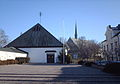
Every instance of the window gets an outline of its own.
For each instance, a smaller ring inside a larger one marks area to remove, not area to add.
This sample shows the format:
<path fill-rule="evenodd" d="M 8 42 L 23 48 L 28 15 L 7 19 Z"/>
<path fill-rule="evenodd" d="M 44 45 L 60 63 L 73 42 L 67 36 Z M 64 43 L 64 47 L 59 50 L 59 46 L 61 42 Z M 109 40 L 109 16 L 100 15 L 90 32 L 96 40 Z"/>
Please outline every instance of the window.
<path fill-rule="evenodd" d="M 108 44 L 107 46 L 107 52 L 109 49 Z"/>
<path fill-rule="evenodd" d="M 75 59 L 79 58 L 78 57 L 78 54 L 74 54 L 73 57 Z"/>
<path fill-rule="evenodd" d="M 113 52 L 113 43 L 111 43 L 111 49 Z"/>
<path fill-rule="evenodd" d="M 40 31 L 40 29 L 38 25 L 37 27 L 33 28 L 33 31 Z"/>
<path fill-rule="evenodd" d="M 115 43 L 115 49 L 117 46 L 117 40 Z"/>
<path fill-rule="evenodd" d="M 105 51 L 105 47 L 104 45 L 104 49 Z"/>

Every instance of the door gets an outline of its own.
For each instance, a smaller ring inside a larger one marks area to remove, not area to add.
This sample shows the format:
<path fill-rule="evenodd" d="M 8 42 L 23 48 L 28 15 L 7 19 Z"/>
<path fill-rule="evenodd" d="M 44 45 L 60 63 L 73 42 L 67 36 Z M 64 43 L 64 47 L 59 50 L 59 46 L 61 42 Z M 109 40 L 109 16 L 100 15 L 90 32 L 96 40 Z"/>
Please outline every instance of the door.
<path fill-rule="evenodd" d="M 54 63 L 54 54 L 47 54 L 47 63 Z"/>

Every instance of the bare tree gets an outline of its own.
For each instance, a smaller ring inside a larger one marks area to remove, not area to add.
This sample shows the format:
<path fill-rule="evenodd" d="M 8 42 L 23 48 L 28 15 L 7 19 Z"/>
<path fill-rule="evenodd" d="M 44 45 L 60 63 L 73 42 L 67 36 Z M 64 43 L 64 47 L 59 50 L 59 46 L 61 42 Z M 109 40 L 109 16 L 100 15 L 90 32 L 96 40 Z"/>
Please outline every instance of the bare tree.
<path fill-rule="evenodd" d="M 100 47 L 98 43 L 93 40 L 86 40 L 85 37 L 80 37 L 78 41 L 78 44 L 80 56 L 81 57 L 84 59 L 92 58 L 95 59 L 97 54 L 98 54 L 98 53 L 100 49 Z"/>
<path fill-rule="evenodd" d="M 90 43 L 88 43 L 89 45 L 88 44 L 89 48 L 90 52 L 89 50 L 90 54 L 91 52 L 90 57 L 93 58 L 95 60 L 96 57 L 99 53 L 100 49 L 100 45 L 96 42 L 93 40 L 89 40 L 88 42 Z"/>
<path fill-rule="evenodd" d="M 86 41 L 85 37 L 80 37 L 78 41 L 77 42 L 79 50 L 79 54 L 81 55 L 78 55 L 84 59 L 84 58 L 88 58 L 87 57 L 86 53 L 87 55 L 86 48 L 87 50 L 86 45 Z"/>
<path fill-rule="evenodd" d="M 0 29 L 0 47 L 4 47 L 8 42 L 8 36 L 6 35 L 4 30 Z"/>
<path fill-rule="evenodd" d="M 66 44 L 66 38 L 62 37 L 61 38 L 60 36 L 59 41 L 64 44 L 65 42 Z"/>

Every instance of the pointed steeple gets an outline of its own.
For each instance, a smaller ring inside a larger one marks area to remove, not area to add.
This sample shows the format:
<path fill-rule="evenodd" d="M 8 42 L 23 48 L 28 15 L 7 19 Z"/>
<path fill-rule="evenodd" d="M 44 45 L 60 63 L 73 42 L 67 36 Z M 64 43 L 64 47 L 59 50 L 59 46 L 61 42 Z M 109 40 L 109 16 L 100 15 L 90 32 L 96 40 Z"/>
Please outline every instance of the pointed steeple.
<path fill-rule="evenodd" d="M 77 23 L 75 23 L 75 39 L 77 39 Z"/>

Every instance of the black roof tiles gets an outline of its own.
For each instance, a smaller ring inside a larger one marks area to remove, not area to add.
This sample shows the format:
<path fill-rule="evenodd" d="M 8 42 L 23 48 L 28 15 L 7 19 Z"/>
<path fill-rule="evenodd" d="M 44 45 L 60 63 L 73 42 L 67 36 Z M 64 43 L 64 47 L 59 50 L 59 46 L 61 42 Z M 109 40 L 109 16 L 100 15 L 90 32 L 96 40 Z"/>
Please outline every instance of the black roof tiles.
<path fill-rule="evenodd" d="M 58 40 L 50 33 L 43 27 L 38 23 L 39 24 L 37 24 L 27 31 L 17 38 L 7 45 L 6 47 L 11 47 L 22 48 L 37 47 L 61 47 L 64 45 Z"/>

